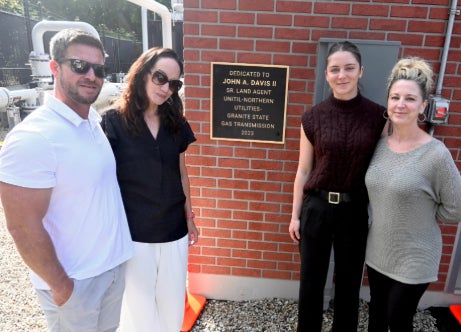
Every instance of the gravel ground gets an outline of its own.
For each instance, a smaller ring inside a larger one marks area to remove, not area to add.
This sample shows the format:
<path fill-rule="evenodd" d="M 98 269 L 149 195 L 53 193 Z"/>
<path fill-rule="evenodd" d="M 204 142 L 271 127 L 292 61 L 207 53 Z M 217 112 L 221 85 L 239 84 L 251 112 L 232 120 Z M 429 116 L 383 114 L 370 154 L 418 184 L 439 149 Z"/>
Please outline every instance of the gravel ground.
<path fill-rule="evenodd" d="M 0 204 L 0 331 L 9 332 L 46 332 L 46 322 L 39 307 L 34 291 L 29 280 L 27 269 L 17 252 L 11 238 L 7 232 L 4 218 L 3 209 Z M 296 331 L 297 303 L 293 301 L 282 299 L 271 299 L 244 301 L 228 301 L 208 300 L 203 311 L 196 322 L 191 332 L 284 332 Z M 415 317 L 415 332 L 438 332 L 435 318 L 431 316 L 429 311 L 419 311 Z M 367 303 L 362 300 L 360 309 L 359 326 L 358 332 L 366 331 L 367 319 Z M 324 332 L 330 331 L 332 319 L 332 310 L 327 310 L 324 315 Z M 2 141 L 6 132 L 0 130 L 0 141 Z"/>
<path fill-rule="evenodd" d="M 10 332 L 35 331 L 46 331 L 46 323 L 38 304 L 35 293 L 29 280 L 27 269 L 16 250 L 13 242 L 6 229 L 3 210 L 0 205 L 0 300 L 0 331 Z"/>
<path fill-rule="evenodd" d="M 293 301 L 281 299 L 266 299 L 264 300 L 235 302 L 229 301 L 220 301 L 212 300 L 208 301 L 201 315 L 196 322 L 191 332 L 232 332 L 236 331 L 243 332 L 287 332 L 296 331 L 297 302 Z M 429 311 L 418 311 L 415 316 L 414 327 L 414 332 L 439 332 L 436 326 L 436 319 L 430 315 Z M 358 332 L 366 332 L 368 320 L 367 313 L 368 309 L 367 302 L 361 301 L 360 307 Z M 324 315 L 322 331 L 327 332 L 331 331 L 333 312 L 329 308 Z"/>
<path fill-rule="evenodd" d="M 40 309 L 33 289 L 30 283 L 26 267 L 22 262 L 6 229 L 3 211 L 0 205 L 0 331 L 11 332 L 46 332 L 46 323 Z M 296 302 L 282 299 L 264 299 L 266 300 L 243 301 L 228 301 L 208 300 L 206 305 L 191 332 L 260 332 L 286 332 L 295 331 L 296 325 Z M 415 331 L 422 332 L 438 332 L 435 318 L 430 315 L 429 311 L 419 311 L 415 319 Z M 360 320 L 359 332 L 366 331 L 367 317 L 367 302 L 361 301 Z M 324 316 L 324 332 L 330 331 L 332 318 L 332 310 L 327 310 Z"/>

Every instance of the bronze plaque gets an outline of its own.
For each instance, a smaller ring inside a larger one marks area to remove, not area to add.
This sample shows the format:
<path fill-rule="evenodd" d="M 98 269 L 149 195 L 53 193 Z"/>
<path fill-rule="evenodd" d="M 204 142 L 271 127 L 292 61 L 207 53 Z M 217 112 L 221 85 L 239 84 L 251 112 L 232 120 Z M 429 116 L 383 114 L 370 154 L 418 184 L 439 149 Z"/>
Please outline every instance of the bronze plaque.
<path fill-rule="evenodd" d="M 265 142 L 283 144 L 285 140 L 287 93 L 288 87 L 288 66 L 224 63 L 212 63 L 211 100 L 211 139 Z"/>

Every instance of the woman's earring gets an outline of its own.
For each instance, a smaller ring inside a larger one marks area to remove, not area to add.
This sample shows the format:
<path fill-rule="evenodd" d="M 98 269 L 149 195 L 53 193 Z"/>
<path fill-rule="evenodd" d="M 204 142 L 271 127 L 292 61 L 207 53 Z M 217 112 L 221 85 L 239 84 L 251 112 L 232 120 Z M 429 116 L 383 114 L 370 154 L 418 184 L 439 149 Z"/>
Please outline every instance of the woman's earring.
<path fill-rule="evenodd" d="M 423 123 L 426 121 L 426 117 L 425 113 L 421 113 L 419 114 L 418 115 L 418 122 Z M 422 119 L 421 117 L 422 114 Z"/>
<path fill-rule="evenodd" d="M 389 118 L 388 113 L 386 109 L 383 113 L 383 119 L 384 117 L 387 121 Z"/>

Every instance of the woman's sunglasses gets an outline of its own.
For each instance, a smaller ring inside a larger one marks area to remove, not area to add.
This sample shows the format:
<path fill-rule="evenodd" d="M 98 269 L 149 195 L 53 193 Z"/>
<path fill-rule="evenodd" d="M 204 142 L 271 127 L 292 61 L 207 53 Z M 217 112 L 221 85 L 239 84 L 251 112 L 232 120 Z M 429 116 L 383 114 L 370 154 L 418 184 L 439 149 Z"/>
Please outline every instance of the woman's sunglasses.
<path fill-rule="evenodd" d="M 104 78 L 106 74 L 105 69 L 105 65 L 98 64 L 94 64 L 83 60 L 78 59 L 66 58 L 62 58 L 57 60 L 58 63 L 62 63 L 68 61 L 70 62 L 70 66 L 72 71 L 77 74 L 81 74 L 82 75 L 88 73 L 88 72 L 92 67 L 96 77 L 100 78 Z"/>
<path fill-rule="evenodd" d="M 167 75 L 163 72 L 160 70 L 158 70 L 150 74 L 152 74 L 152 82 L 157 85 L 163 85 L 167 83 L 169 84 L 169 88 L 174 94 L 174 92 L 178 92 L 181 88 L 183 84 L 184 83 L 180 80 L 169 80 Z"/>

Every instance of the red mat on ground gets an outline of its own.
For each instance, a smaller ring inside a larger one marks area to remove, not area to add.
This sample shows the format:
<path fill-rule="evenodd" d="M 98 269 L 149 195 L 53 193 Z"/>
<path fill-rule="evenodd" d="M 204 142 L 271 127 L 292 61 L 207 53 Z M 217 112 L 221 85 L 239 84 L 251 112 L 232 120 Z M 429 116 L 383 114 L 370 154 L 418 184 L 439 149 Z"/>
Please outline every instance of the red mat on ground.
<path fill-rule="evenodd" d="M 194 295 L 187 292 L 186 297 L 184 319 L 181 330 L 181 332 L 188 332 L 191 330 L 204 307 L 206 302 L 206 298 L 202 296 L 198 295 Z"/>
<path fill-rule="evenodd" d="M 449 306 L 450 310 L 459 323 L 460 325 L 461 323 L 461 305 L 451 305 Z"/>

